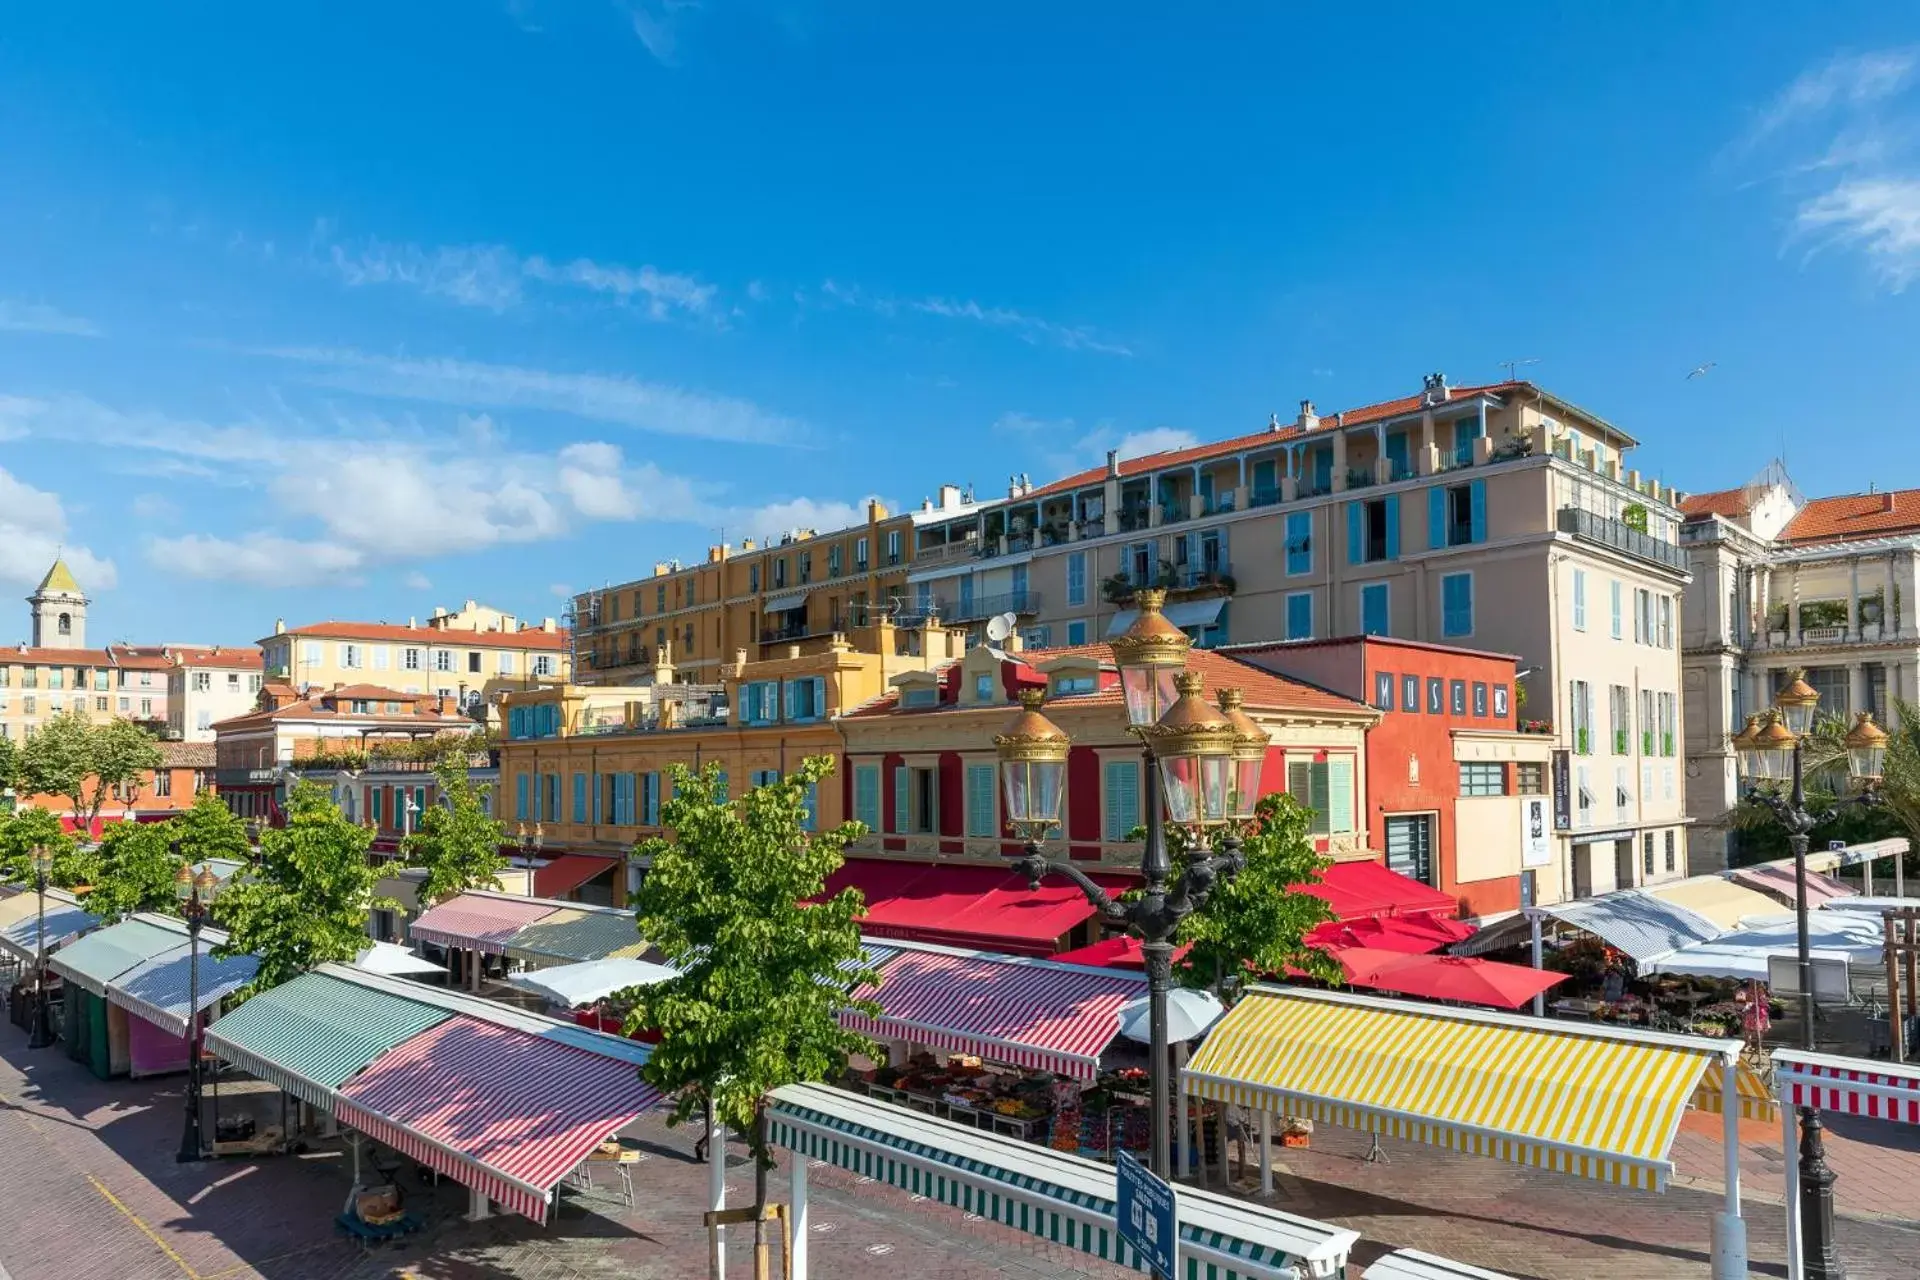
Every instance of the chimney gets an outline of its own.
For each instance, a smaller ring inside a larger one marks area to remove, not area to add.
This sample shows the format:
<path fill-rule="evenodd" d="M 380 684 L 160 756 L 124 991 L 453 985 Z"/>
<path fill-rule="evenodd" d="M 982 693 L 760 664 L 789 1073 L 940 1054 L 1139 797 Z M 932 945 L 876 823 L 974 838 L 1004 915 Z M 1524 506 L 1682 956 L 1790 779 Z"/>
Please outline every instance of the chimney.
<path fill-rule="evenodd" d="M 284 618 L 276 618 L 275 622 L 274 633 L 275 635 L 285 634 L 286 628 Z"/>
<path fill-rule="evenodd" d="M 885 504 L 877 499 L 869 499 L 867 505 L 868 519 L 870 523 L 876 523 L 888 519 L 889 511 Z"/>
<path fill-rule="evenodd" d="M 545 617 L 542 619 L 541 630 L 546 633 L 553 633 L 557 630 L 555 619 L 551 617 Z"/>
<path fill-rule="evenodd" d="M 742 544 L 742 552 L 752 552 L 755 548 L 755 541 L 751 538 L 744 538 Z"/>
<path fill-rule="evenodd" d="M 1106 474 L 1108 478 L 1117 478 L 1120 474 L 1118 449 L 1107 451 L 1107 467 Z"/>
<path fill-rule="evenodd" d="M 1014 630 L 1002 644 L 1002 651 L 1011 654 L 1017 654 L 1024 651 L 1024 639 L 1018 630 Z"/>
<path fill-rule="evenodd" d="M 472 599 L 467 599 L 464 603 L 464 612 L 471 613 L 477 611 L 477 602 Z"/>
<path fill-rule="evenodd" d="M 656 685 L 672 683 L 673 670 L 670 655 L 670 645 L 662 643 L 654 648 L 653 680 Z"/>
<path fill-rule="evenodd" d="M 409 629 L 417 629 L 417 616 L 409 616 L 407 625 Z"/>
<path fill-rule="evenodd" d="M 796 643 L 787 645 L 785 656 L 789 659 L 797 659 L 801 657 L 801 646 Z"/>
<path fill-rule="evenodd" d="M 1891 514 L 1895 508 L 1894 491 L 1886 491 L 1881 494 L 1881 502 L 1880 509 L 1883 513 Z"/>
<path fill-rule="evenodd" d="M 436 620 L 446 617 L 448 612 L 445 608 L 436 606 L 432 612 L 431 619 Z"/>
<path fill-rule="evenodd" d="M 1424 405 L 1435 405 L 1445 403 L 1450 397 L 1450 389 L 1447 384 L 1446 375 L 1442 372 L 1435 372 L 1424 375 L 1422 399 Z"/>
<path fill-rule="evenodd" d="M 1300 403 L 1299 414 L 1295 425 L 1302 431 L 1314 431 L 1320 424 L 1320 419 L 1311 400 L 1303 399 Z"/>
<path fill-rule="evenodd" d="M 938 505 L 940 509 L 959 506 L 961 490 L 959 486 L 950 484 L 941 484 L 938 489 L 939 499 Z"/>
<path fill-rule="evenodd" d="M 1279 432 L 1284 429 L 1276 413 L 1272 413 L 1268 427 L 1269 432 Z"/>

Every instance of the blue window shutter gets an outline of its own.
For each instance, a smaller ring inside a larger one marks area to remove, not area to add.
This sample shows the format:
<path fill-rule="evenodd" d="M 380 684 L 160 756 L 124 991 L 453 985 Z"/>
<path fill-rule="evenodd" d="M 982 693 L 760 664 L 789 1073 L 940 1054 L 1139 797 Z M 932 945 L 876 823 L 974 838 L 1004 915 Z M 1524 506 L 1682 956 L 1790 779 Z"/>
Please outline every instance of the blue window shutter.
<path fill-rule="evenodd" d="M 878 832 L 880 828 L 880 770 L 878 765 L 862 765 L 855 768 L 855 818 L 866 826 L 870 832 Z"/>
<path fill-rule="evenodd" d="M 818 802 L 818 783 L 807 783 L 804 799 L 805 813 L 802 824 L 803 828 L 810 832 L 817 831 L 819 827 Z"/>
<path fill-rule="evenodd" d="M 1139 766 L 1131 761 L 1108 761 L 1104 769 L 1104 821 L 1103 838 L 1109 842 L 1124 841 L 1131 830 L 1139 824 Z"/>
<path fill-rule="evenodd" d="M 1388 496 L 1385 500 L 1386 520 L 1386 557 L 1391 560 L 1400 557 L 1400 497 L 1396 494 Z"/>
<path fill-rule="evenodd" d="M 783 700 L 782 711 L 784 720 L 790 722 L 798 719 L 798 682 L 794 680 L 787 680 L 782 687 Z"/>
<path fill-rule="evenodd" d="M 825 719 L 829 713 L 826 704 L 825 686 L 826 682 L 824 677 L 811 677 L 813 688 L 813 714 L 816 719 Z"/>
<path fill-rule="evenodd" d="M 522 773 L 516 776 L 516 819 L 524 821 L 528 816 L 528 774 Z M 380 793 L 377 789 L 374 793 L 373 815 L 377 822 L 380 817 Z"/>
<path fill-rule="evenodd" d="M 1447 530 L 1446 493 L 1444 488 L 1439 485 L 1428 489 L 1429 521 L 1429 548 L 1437 550 L 1446 547 Z"/>
<path fill-rule="evenodd" d="M 1327 797 L 1330 833 L 1343 833 L 1353 831 L 1353 761 L 1348 758 L 1337 758 L 1329 761 Z"/>
<path fill-rule="evenodd" d="M 576 823 L 585 823 L 587 819 L 587 774 L 575 771 L 572 776 L 572 820 Z"/>
<path fill-rule="evenodd" d="M 717 774 L 714 789 L 714 800 L 724 803 L 730 799 L 729 776 L 727 770 L 720 770 Z"/>
<path fill-rule="evenodd" d="M 1347 503 L 1347 548 L 1349 564 L 1360 564 L 1363 558 L 1364 522 L 1362 504 L 1357 501 Z"/>
<path fill-rule="evenodd" d="M 1470 487 L 1471 519 L 1471 538 L 1474 543 L 1484 542 L 1487 538 L 1486 490 L 1484 480 L 1474 480 Z"/>
<path fill-rule="evenodd" d="M 592 825 L 602 825 L 604 818 L 604 775 L 596 772 L 592 779 L 593 794 L 592 805 Z"/>
<path fill-rule="evenodd" d="M 895 833 L 904 833 L 909 829 L 910 787 L 910 771 L 903 765 L 894 770 L 894 813 L 892 829 Z"/>

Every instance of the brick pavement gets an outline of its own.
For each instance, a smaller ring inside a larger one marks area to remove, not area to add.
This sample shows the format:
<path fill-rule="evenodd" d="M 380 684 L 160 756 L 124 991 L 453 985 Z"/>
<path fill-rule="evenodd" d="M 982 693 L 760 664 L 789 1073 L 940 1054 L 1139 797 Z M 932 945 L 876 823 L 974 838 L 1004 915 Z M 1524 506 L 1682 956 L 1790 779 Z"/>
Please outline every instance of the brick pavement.
<path fill-rule="evenodd" d="M 409 1207 L 424 1207 L 433 1220 L 426 1235 L 367 1254 L 332 1233 L 349 1179 L 347 1160 L 337 1149 L 269 1160 L 176 1165 L 181 1081 L 99 1081 L 56 1051 L 28 1054 L 16 1032 L 0 1027 L 0 1273 L 16 1280 L 367 1280 L 405 1275 L 420 1280 L 682 1280 L 703 1275 L 705 1169 L 691 1161 L 692 1133 L 647 1120 L 633 1132 L 650 1146 L 636 1173 L 637 1207 L 616 1204 L 600 1191 L 565 1197 L 557 1222 L 546 1230 L 514 1217 L 467 1225 L 461 1189 L 408 1187 Z M 1432 1149 L 1389 1142 L 1390 1164 L 1366 1163 L 1366 1137 L 1323 1127 L 1309 1150 L 1280 1153 L 1277 1206 L 1355 1229 L 1365 1237 L 1356 1262 L 1408 1245 L 1538 1280 L 1706 1278 L 1710 1214 L 1718 1205 L 1718 1117 L 1689 1117 L 1675 1151 L 1683 1183 L 1664 1195 L 1634 1192 Z M 815 1167 L 814 1274 L 834 1280 L 984 1280 L 988 1277 L 1051 1280 L 1133 1274 L 825 1167 Z M 1840 1238 L 1853 1280 L 1914 1277 L 1920 1266 L 1920 1137 L 1843 1120 L 1830 1143 L 1844 1213 Z M 1750 1125 L 1742 1135 L 1756 1275 L 1783 1275 L 1777 1129 Z M 750 1201 L 751 1171 L 736 1148 L 729 1172 L 730 1203 Z M 736 1276 L 748 1265 L 742 1229 L 733 1256 Z M 778 1170 L 770 1178 L 776 1198 L 786 1191 Z"/>

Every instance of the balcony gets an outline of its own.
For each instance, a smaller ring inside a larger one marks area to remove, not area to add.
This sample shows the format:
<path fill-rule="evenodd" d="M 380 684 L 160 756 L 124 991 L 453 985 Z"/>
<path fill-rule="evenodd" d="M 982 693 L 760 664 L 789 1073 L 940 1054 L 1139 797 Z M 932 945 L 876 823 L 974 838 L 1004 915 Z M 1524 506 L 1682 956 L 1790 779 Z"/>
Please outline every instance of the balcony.
<path fill-rule="evenodd" d="M 1557 526 L 1559 532 L 1570 535 L 1579 540 L 1619 552 L 1678 573 L 1688 572 L 1686 553 L 1676 545 L 1664 542 L 1619 521 L 1605 518 L 1580 508 L 1564 507 L 1558 511 Z"/>
<path fill-rule="evenodd" d="M 915 551 L 915 567 L 929 567 L 971 558 L 980 552 L 981 543 L 978 539 L 967 538 L 961 540 L 920 548 Z M 856 564 L 856 572 L 866 572 L 865 564 Z"/>
<path fill-rule="evenodd" d="M 1170 598 L 1179 598 L 1235 594 L 1237 584 L 1226 562 L 1218 562 L 1176 566 L 1162 560 L 1157 572 L 1149 579 L 1141 579 L 1132 574 L 1119 574 L 1102 581 L 1101 588 L 1103 596 L 1110 604 L 1128 605 L 1140 589 L 1151 587 L 1167 591 Z"/>
<path fill-rule="evenodd" d="M 806 621 L 802 620 L 775 627 L 763 628 L 760 635 L 760 643 L 767 644 L 796 641 L 807 638 L 811 634 Z"/>
<path fill-rule="evenodd" d="M 932 617 L 947 623 L 975 621 L 1010 612 L 1022 616 L 1030 616 L 1040 609 L 1040 594 L 1032 591 L 1016 591 L 997 595 L 973 596 L 962 601 L 934 598 L 909 603 L 894 618 L 895 625 L 917 627 Z"/>

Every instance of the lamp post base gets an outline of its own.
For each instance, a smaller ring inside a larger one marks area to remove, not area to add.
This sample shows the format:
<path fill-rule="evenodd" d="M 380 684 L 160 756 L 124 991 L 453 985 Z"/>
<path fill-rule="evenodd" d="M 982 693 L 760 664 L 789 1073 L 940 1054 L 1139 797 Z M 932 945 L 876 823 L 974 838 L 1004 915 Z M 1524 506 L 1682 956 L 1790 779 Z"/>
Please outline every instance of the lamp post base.
<path fill-rule="evenodd" d="M 32 1049 L 42 1049 L 52 1047 L 56 1041 L 51 1028 L 46 996 L 44 992 L 37 992 L 34 998 L 34 1007 L 31 1017 L 31 1028 L 27 1048 Z"/>
<path fill-rule="evenodd" d="M 1817 1109 L 1801 1108 L 1801 1136 L 1799 1158 L 1800 1234 L 1803 1280 L 1845 1280 L 1845 1270 L 1838 1254 L 1834 1233 L 1833 1188 L 1836 1176 L 1825 1160 L 1822 1124 Z"/>

